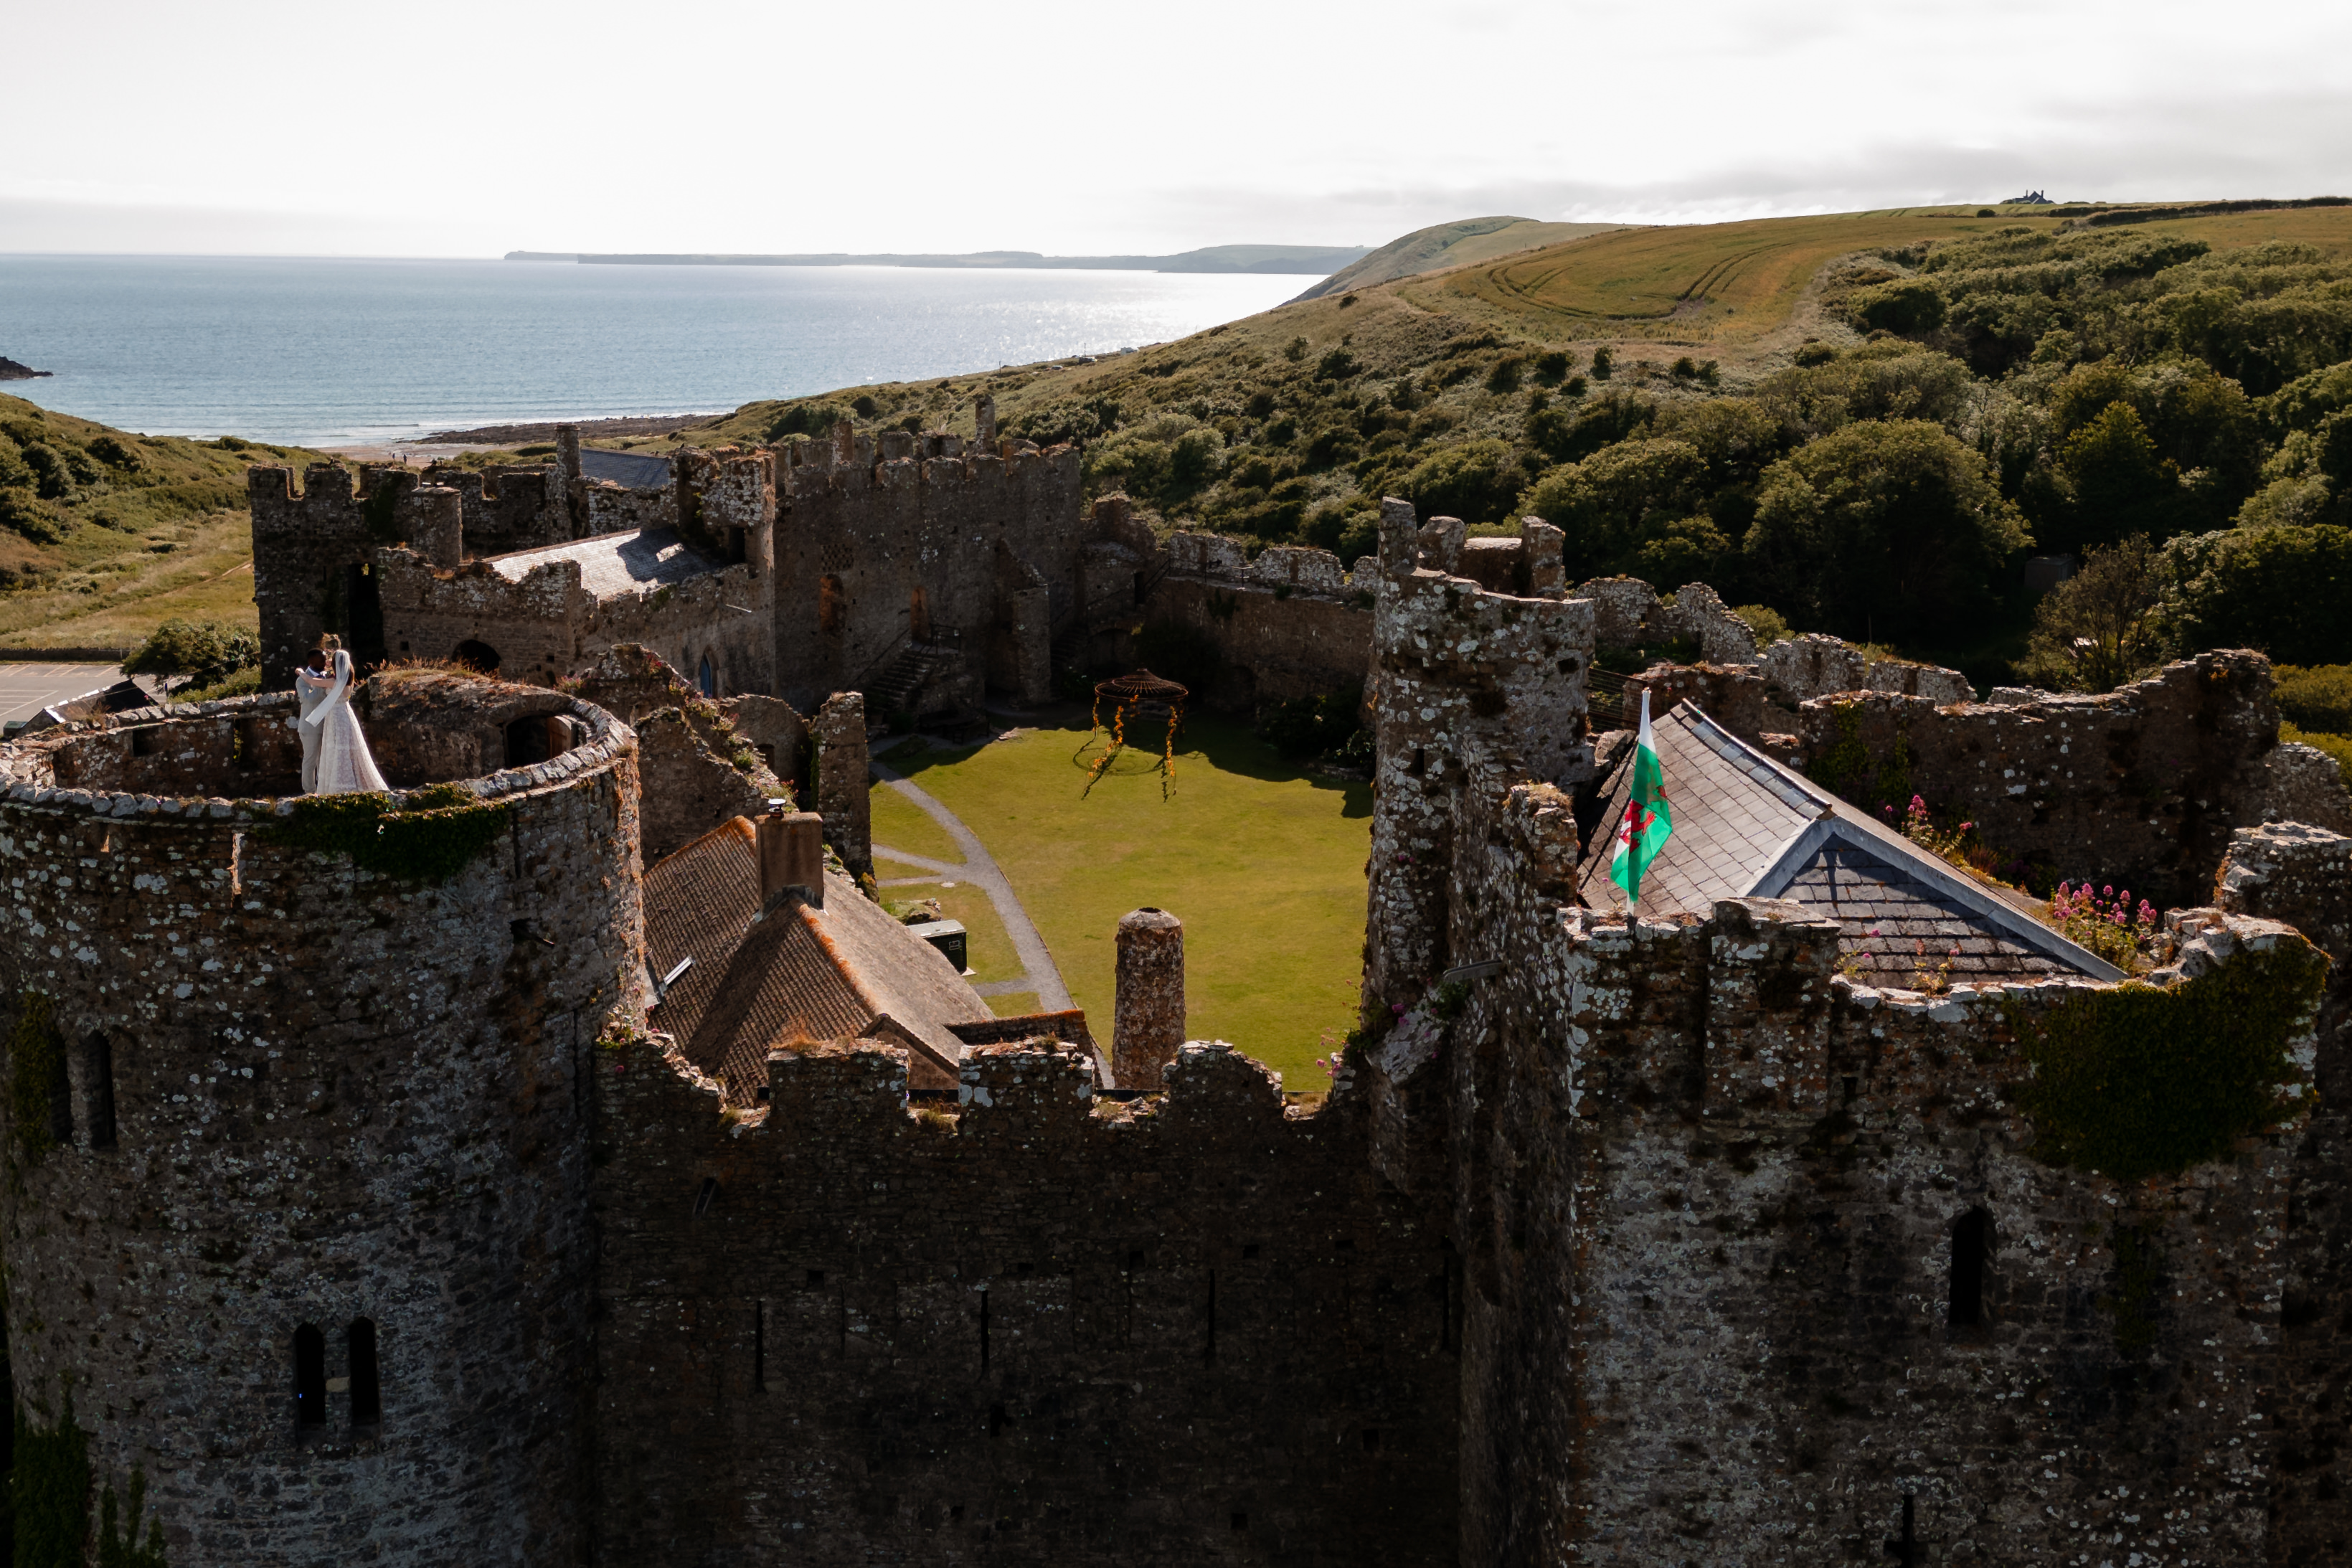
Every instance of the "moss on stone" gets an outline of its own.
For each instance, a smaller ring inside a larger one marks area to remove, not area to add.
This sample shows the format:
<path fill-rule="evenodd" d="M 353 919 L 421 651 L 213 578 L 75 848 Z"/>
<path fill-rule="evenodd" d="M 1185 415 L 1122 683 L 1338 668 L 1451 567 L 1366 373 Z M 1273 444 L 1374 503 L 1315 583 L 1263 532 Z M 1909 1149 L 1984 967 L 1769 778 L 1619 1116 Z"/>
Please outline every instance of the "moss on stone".
<path fill-rule="evenodd" d="M 11 1109 L 17 1145 L 27 1163 L 37 1163 L 56 1145 L 51 1119 L 52 1100 L 66 1074 L 64 1039 L 55 1025 L 52 999 L 43 993 L 27 991 L 20 994 L 17 1018 L 9 1039 Z"/>
<path fill-rule="evenodd" d="M 290 847 L 348 855 L 357 866 L 380 875 L 415 882 L 441 883 L 460 872 L 493 843 L 507 827 L 507 807 L 483 803 L 459 786 L 445 784 L 411 793 L 405 809 L 393 810 L 390 797 L 378 793 L 303 797 L 289 818 L 259 830 L 257 837 Z"/>
<path fill-rule="evenodd" d="M 2284 1092 L 2299 1076 L 2288 1054 L 2289 1040 L 2305 1026 L 2317 999 L 2328 961 L 2313 948 L 2298 943 L 2243 953 L 2204 976 L 2165 989 L 2136 982 L 2077 996 L 2038 1019 L 2011 1003 L 2010 1017 L 2032 1075 L 2011 1087 L 2011 1099 L 2037 1129 L 2032 1152 L 2046 1163 L 2092 1171 L 2126 1182 L 2174 1173 L 2226 1156 L 2238 1140 L 2282 1124 L 2311 1103 Z"/>

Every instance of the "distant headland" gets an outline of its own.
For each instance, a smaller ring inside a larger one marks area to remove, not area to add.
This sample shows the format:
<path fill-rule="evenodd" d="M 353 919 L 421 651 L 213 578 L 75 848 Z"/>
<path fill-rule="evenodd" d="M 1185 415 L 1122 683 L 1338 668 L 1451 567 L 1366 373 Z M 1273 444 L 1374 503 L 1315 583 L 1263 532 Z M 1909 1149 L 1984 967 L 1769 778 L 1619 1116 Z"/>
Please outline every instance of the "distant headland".
<path fill-rule="evenodd" d="M 5 356 L 0 356 L 0 381 L 27 380 L 50 376 L 53 373 L 33 369 Z"/>
<path fill-rule="evenodd" d="M 1201 248 L 1171 255 L 1058 257 L 1022 251 L 997 251 L 957 254 L 838 253 L 774 254 L 554 253 L 520 250 L 507 252 L 504 260 L 618 265 L 720 265 L 810 267 L 868 266 L 979 269 L 1035 268 L 1141 270 L 1177 273 L 1276 274 L 1328 275 L 1370 254 L 1370 247 L 1231 245 Z"/>

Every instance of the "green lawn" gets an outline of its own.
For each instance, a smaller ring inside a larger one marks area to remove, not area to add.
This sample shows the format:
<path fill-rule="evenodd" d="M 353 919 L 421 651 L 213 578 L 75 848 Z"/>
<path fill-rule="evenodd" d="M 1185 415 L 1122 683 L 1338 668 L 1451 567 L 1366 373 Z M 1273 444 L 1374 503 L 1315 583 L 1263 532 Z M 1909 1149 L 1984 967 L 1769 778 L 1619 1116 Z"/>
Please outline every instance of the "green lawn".
<path fill-rule="evenodd" d="M 1353 1024 L 1360 964 L 1370 803 L 1369 785 L 1315 778 L 1285 763 L 1243 726 L 1213 717 L 1193 718 L 1179 747 L 1174 796 L 1164 803 L 1156 773 L 1112 774 L 1080 799 L 1086 775 L 1073 759 L 1087 739 L 1085 729 L 1037 729 L 977 748 L 917 751 L 902 744 L 885 760 L 948 805 L 982 838 L 1014 885 L 1078 1004 L 1106 1047 L 1112 1016 L 1115 922 L 1128 910 L 1149 904 L 1174 911 L 1186 921 L 1188 1035 L 1226 1039 L 1283 1075 L 1286 1089 L 1320 1092 L 1328 1083 L 1312 1059 Z M 876 789 L 876 841 L 929 855 L 899 812 L 891 791 Z"/>

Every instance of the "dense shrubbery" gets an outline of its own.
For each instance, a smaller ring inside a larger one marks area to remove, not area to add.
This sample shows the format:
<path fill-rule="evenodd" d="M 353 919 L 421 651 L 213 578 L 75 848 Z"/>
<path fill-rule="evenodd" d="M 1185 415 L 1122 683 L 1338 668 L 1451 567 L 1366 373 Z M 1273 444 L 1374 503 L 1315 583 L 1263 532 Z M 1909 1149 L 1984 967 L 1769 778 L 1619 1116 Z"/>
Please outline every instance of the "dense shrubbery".
<path fill-rule="evenodd" d="M 1746 550 L 1769 602 L 1805 624 L 1865 641 L 1881 626 L 1900 627 L 1905 636 L 1955 636 L 1991 609 L 1999 569 L 2029 542 L 2026 531 L 1981 455 L 1925 420 L 1859 421 L 1807 444 L 1766 472 Z"/>
<path fill-rule="evenodd" d="M 173 682 L 203 687 L 217 686 L 243 668 L 259 665 L 258 637 L 253 632 L 212 622 L 197 623 L 176 619 L 163 623 L 134 650 L 122 665 L 125 673 L 154 675 Z"/>

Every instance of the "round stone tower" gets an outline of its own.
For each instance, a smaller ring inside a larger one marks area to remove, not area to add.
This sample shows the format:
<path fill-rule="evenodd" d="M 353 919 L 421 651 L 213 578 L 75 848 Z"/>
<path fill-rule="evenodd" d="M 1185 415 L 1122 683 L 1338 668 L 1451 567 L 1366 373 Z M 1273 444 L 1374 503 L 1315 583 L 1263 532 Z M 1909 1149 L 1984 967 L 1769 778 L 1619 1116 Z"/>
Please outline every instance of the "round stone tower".
<path fill-rule="evenodd" d="M 556 692 L 416 669 L 375 676 L 355 702 L 392 795 L 299 798 L 290 694 L 138 712 L 0 748 L 0 1020 L 7 1026 L 0 1130 L 13 1179 L 0 1184 L 8 1347 L 17 1402 L 38 1437 L 71 1423 L 87 1435 L 92 1496 L 144 1474 L 146 1530 L 160 1518 L 171 1563 L 272 1565 L 332 1562 L 557 1563 L 583 1561 L 590 1274 L 588 1108 L 596 1043 L 610 1024 L 638 1022 L 644 993 L 635 735 L 604 711 Z"/>
<path fill-rule="evenodd" d="M 1112 1072 L 1120 1089 L 1156 1090 L 1163 1087 L 1162 1073 L 1185 1039 L 1185 1005 L 1182 922 L 1177 916 L 1150 906 L 1122 916 L 1116 931 L 1116 983 Z"/>

